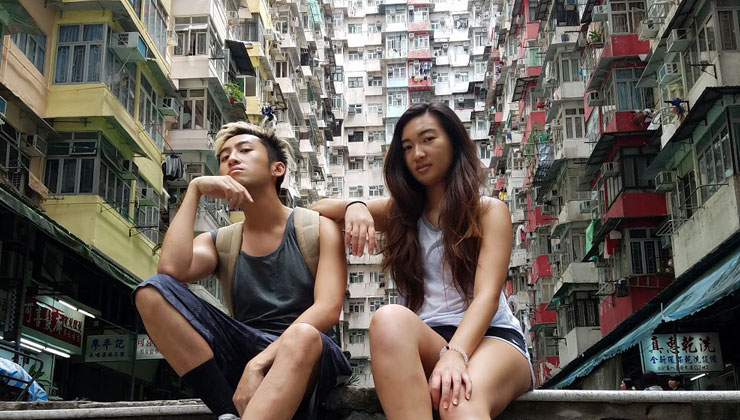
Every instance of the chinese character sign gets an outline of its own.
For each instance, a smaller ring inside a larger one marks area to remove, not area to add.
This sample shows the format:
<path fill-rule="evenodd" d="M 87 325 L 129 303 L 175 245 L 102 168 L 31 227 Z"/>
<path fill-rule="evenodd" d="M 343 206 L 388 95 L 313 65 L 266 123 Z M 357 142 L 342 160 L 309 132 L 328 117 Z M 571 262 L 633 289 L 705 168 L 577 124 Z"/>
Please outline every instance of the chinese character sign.
<path fill-rule="evenodd" d="M 24 305 L 23 322 L 24 327 L 30 328 L 48 336 L 55 338 L 76 347 L 81 348 L 85 316 L 79 312 L 62 308 L 57 308 L 48 303 L 39 300 L 33 297 L 29 297 Z"/>
<path fill-rule="evenodd" d="M 136 359 L 164 359 L 164 357 L 159 351 L 150 337 L 146 334 L 139 334 L 137 340 Z"/>
<path fill-rule="evenodd" d="M 131 356 L 132 338 L 130 335 L 93 335 L 87 337 L 87 343 L 85 349 L 85 362 L 91 362 L 127 361 L 131 360 Z"/>
<path fill-rule="evenodd" d="M 645 339 L 640 343 L 643 371 L 650 371 L 661 374 L 670 374 L 677 373 L 679 368 L 681 373 L 700 373 L 714 371 L 723 371 L 724 367 L 718 333 L 682 333 L 680 334 L 654 334 Z"/>

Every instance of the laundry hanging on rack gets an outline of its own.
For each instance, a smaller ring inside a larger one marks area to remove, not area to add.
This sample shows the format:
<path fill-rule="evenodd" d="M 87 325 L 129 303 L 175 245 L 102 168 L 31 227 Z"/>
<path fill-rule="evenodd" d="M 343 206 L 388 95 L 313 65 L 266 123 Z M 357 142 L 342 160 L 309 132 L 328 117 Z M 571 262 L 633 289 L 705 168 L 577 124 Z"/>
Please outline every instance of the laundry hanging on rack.
<path fill-rule="evenodd" d="M 183 178 L 184 170 L 184 165 L 179 155 L 171 154 L 172 155 L 167 155 L 162 165 L 163 172 L 165 181 L 171 181 Z"/>

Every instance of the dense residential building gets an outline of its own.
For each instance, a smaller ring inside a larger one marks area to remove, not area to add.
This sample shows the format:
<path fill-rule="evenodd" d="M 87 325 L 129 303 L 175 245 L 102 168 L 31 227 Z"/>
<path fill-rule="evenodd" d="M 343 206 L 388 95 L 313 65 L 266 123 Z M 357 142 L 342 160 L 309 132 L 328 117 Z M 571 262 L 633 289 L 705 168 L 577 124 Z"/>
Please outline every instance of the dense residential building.
<path fill-rule="evenodd" d="M 737 43 L 737 6 L 721 1 L 629 1 L 520 0 L 504 2 L 496 23 L 496 52 L 491 53 L 492 70 L 487 100 L 494 114 L 494 151 L 503 148 L 501 156 L 492 160 L 492 168 L 503 178 L 496 184 L 510 205 L 516 236 L 510 267 L 510 301 L 529 329 L 538 386 L 616 389 L 622 376 L 638 377 L 643 371 L 687 375 L 686 389 L 736 389 L 738 381 L 731 321 L 736 315 L 735 285 L 718 280 L 736 275 L 734 266 L 739 216 L 734 201 L 737 129 L 737 74 L 729 69 L 740 64 Z"/>
<path fill-rule="evenodd" d="M 433 101 L 444 102 L 459 116 L 478 145 L 479 156 L 487 172 L 492 153 L 489 141 L 489 113 L 485 106 L 486 88 L 484 82 L 487 69 L 486 55 L 492 29 L 493 3 L 489 1 L 456 1 L 394 0 L 390 1 L 334 0 L 330 37 L 335 59 L 330 68 L 333 85 L 330 101 L 334 119 L 329 157 L 328 196 L 369 199 L 387 196 L 382 175 L 384 153 L 393 135 L 396 121 L 411 104 Z M 381 269 L 382 255 L 366 255 L 360 258 L 349 256 L 348 296 L 345 306 L 342 325 L 342 347 L 351 354 L 351 363 L 359 385 L 372 385 L 368 332 L 370 317 L 382 304 L 398 302 L 393 283 Z"/>

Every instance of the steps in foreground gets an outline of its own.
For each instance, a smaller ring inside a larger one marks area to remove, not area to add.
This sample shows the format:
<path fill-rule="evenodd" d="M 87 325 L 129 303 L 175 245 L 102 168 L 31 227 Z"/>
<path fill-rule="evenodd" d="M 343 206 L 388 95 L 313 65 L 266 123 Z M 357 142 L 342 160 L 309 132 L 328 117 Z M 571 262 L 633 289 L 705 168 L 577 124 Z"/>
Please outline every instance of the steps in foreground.
<path fill-rule="evenodd" d="M 676 391 L 569 391 L 537 390 L 526 394 L 513 403 L 498 419 L 503 420 L 563 420 L 567 419 L 590 420 L 740 420 L 740 391 Z M 199 400 L 172 400 L 167 401 L 111 402 L 68 401 L 43 403 L 26 403 L 0 402 L 0 416 L 3 420 L 26 419 L 111 419 L 166 420 L 182 419 L 195 420 L 215 418 Z M 374 389 L 349 387 L 336 390 L 331 396 L 321 417 L 322 420 L 384 420 Z"/>

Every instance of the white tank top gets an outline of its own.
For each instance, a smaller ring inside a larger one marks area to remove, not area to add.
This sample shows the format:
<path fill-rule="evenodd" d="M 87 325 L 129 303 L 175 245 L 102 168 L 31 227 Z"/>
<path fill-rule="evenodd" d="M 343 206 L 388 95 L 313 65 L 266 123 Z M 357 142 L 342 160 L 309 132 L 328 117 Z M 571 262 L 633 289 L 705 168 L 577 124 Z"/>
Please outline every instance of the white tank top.
<path fill-rule="evenodd" d="M 422 253 L 422 262 L 424 270 L 424 298 L 421 308 L 416 312 L 422 321 L 431 327 L 446 325 L 458 327 L 461 322 L 467 306 L 462 296 L 453 283 L 449 267 L 442 263 L 444 248 L 441 229 L 435 228 L 423 215 L 418 222 L 418 237 Z M 522 334 L 521 325 L 508 306 L 505 295 L 502 290 L 499 298 L 498 309 L 491 321 L 490 326 L 514 329 Z"/>

